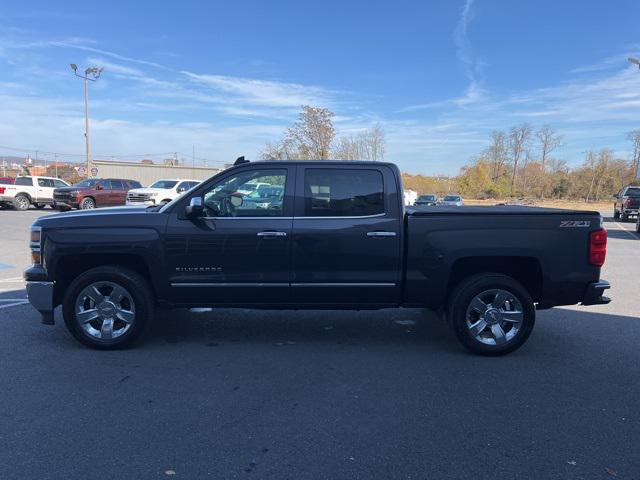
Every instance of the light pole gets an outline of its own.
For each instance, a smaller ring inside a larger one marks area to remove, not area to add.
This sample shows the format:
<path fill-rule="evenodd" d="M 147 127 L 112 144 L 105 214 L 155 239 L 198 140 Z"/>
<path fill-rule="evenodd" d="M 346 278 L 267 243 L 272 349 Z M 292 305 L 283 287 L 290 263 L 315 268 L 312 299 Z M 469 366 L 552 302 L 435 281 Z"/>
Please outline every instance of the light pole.
<path fill-rule="evenodd" d="M 639 68 L 640 70 L 640 59 L 639 59 L 635 57 L 629 57 L 628 59 L 629 63 L 637 65 Z"/>
<path fill-rule="evenodd" d="M 85 68 L 84 75 L 78 74 L 78 68 L 76 64 L 70 64 L 70 66 L 76 76 L 84 80 L 84 92 L 85 114 L 85 133 L 86 155 L 86 161 L 87 177 L 89 177 L 91 168 L 90 161 L 90 152 L 89 129 L 88 104 L 88 81 L 96 81 L 100 76 L 104 68 L 92 67 Z"/>

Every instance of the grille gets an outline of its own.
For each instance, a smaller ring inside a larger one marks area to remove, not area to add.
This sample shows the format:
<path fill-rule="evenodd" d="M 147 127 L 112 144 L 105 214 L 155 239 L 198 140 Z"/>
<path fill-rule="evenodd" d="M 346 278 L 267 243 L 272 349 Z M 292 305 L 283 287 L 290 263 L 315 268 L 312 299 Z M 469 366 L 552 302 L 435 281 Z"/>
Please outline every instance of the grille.
<path fill-rule="evenodd" d="M 136 193 L 128 193 L 127 197 L 127 201 L 134 202 L 145 202 L 150 200 L 150 195 L 146 194 Z"/>
<path fill-rule="evenodd" d="M 66 201 L 72 198 L 69 192 L 55 192 L 54 190 L 54 200 L 61 201 Z"/>

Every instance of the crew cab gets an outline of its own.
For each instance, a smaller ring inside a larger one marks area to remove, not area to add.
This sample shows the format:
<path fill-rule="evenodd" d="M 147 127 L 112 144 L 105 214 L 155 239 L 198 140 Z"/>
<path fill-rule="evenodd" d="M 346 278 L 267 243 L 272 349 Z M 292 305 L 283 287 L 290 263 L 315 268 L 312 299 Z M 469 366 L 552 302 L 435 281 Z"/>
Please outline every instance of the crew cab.
<path fill-rule="evenodd" d="M 54 192 L 54 207 L 61 211 L 65 211 L 75 208 L 84 210 L 107 206 L 125 206 L 127 193 L 130 189 L 141 188 L 142 186 L 138 181 L 125 179 L 104 179 L 88 178 L 70 187 L 62 188 L 57 188 Z"/>
<path fill-rule="evenodd" d="M 128 191 L 126 198 L 126 205 L 130 206 L 151 205 L 168 203 L 183 193 L 189 190 L 201 182 L 197 180 L 164 179 L 155 182 L 147 188 L 136 188 Z"/>
<path fill-rule="evenodd" d="M 640 208 L 640 186 L 629 185 L 620 190 L 618 193 L 614 195 L 614 218 L 626 221 L 631 216 L 637 216 Z"/>
<path fill-rule="evenodd" d="M 64 187 L 70 185 L 64 181 L 57 178 L 40 176 L 22 176 L 16 178 L 12 184 L 0 184 L 0 205 L 5 208 L 12 207 L 18 210 L 26 210 L 32 205 L 39 209 L 43 208 L 47 205 L 53 205 L 53 193 L 55 188 Z"/>
<path fill-rule="evenodd" d="M 414 204 L 416 206 L 436 206 L 438 203 L 438 199 L 437 195 L 433 194 L 425 194 L 418 196 L 418 197 Z"/>
<path fill-rule="evenodd" d="M 241 161 L 164 206 L 132 207 L 75 212 L 39 218 L 31 228 L 32 266 L 25 271 L 29 301 L 42 313 L 43 323 L 53 323 L 53 309 L 62 304 L 62 316 L 70 333 L 83 344 L 100 349 L 122 348 L 137 340 L 154 317 L 154 307 L 222 307 L 296 309 L 375 309 L 395 307 L 424 307 L 444 313 L 462 345 L 479 354 L 500 356 L 523 345 L 534 327 L 536 310 L 560 305 L 609 303 L 603 293 L 610 285 L 599 277 L 606 253 L 607 234 L 599 213 L 514 206 L 485 206 L 404 208 L 401 175 L 396 165 L 381 162 L 311 161 Z M 283 201 L 265 209 L 256 204 L 244 209 L 244 186 L 259 182 L 284 189 Z"/>

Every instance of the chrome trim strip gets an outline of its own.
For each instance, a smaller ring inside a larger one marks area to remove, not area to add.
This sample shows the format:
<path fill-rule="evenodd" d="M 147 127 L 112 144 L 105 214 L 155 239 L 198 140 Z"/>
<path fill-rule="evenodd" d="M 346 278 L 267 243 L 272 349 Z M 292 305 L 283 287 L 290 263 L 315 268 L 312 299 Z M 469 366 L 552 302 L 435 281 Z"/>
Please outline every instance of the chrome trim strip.
<path fill-rule="evenodd" d="M 291 286 L 296 287 L 395 287 L 397 283 L 341 283 L 292 283 Z"/>
<path fill-rule="evenodd" d="M 293 287 L 395 287 L 397 283 L 291 283 L 244 283 L 190 282 L 175 282 L 171 283 L 171 287 L 196 287 L 253 287 Z"/>
<path fill-rule="evenodd" d="M 173 287 L 239 287 L 288 287 L 290 283 L 242 283 L 204 282 L 175 282 L 170 284 Z"/>
<path fill-rule="evenodd" d="M 235 217 L 200 217 L 198 218 L 209 220 L 265 220 L 269 219 L 274 220 L 283 220 L 302 219 L 306 220 L 325 219 L 359 219 L 376 218 L 386 216 L 386 212 L 378 214 L 361 216 L 295 216 L 297 217 L 290 216 L 286 217 L 282 216 L 276 217 L 277 216 Z"/>
<path fill-rule="evenodd" d="M 375 231 L 371 232 L 367 232 L 367 236 L 370 237 L 394 237 L 396 236 L 396 232 L 384 231 Z"/>

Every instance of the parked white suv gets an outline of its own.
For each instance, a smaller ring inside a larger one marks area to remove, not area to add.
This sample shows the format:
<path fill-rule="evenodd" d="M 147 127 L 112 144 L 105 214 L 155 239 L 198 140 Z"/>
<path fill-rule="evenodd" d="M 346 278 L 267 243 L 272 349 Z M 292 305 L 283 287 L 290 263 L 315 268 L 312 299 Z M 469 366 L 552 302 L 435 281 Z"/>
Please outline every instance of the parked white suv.
<path fill-rule="evenodd" d="M 167 203 L 171 201 L 200 183 L 200 180 L 178 179 L 165 179 L 157 181 L 147 188 L 141 188 L 129 190 L 126 199 L 126 205 L 131 206 L 150 205 Z"/>
<path fill-rule="evenodd" d="M 27 210 L 32 205 L 39 209 L 43 208 L 47 205 L 53 205 L 53 192 L 55 188 L 66 187 L 70 185 L 64 181 L 57 178 L 37 176 L 23 176 L 15 178 L 15 184 L 0 184 L 0 207 L 4 208 L 8 207 L 12 207 L 18 210 Z"/>

